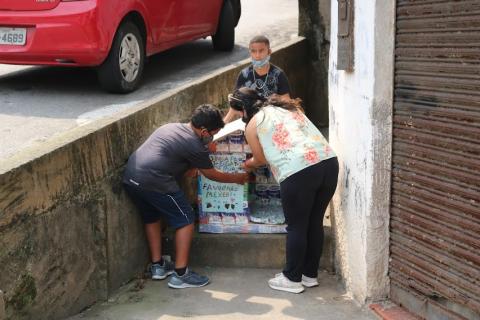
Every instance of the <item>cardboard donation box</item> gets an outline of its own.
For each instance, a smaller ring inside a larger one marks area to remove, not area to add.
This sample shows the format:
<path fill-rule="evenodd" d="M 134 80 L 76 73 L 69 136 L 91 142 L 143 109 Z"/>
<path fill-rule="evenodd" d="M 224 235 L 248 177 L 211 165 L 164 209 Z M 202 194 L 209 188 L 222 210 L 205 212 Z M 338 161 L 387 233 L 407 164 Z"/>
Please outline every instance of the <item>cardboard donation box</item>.
<path fill-rule="evenodd" d="M 231 183 L 221 183 L 210 180 L 200 174 L 198 191 L 199 211 L 199 231 L 213 233 L 285 233 L 284 217 L 281 205 L 280 194 L 280 188 L 273 178 L 268 168 L 258 168 L 254 173 L 255 178 L 253 182 L 243 185 Z M 252 151 L 245 142 L 243 132 L 246 126 L 240 119 L 226 125 L 215 137 L 216 150 L 210 156 L 216 169 L 225 172 L 243 172 L 242 165 Z"/>

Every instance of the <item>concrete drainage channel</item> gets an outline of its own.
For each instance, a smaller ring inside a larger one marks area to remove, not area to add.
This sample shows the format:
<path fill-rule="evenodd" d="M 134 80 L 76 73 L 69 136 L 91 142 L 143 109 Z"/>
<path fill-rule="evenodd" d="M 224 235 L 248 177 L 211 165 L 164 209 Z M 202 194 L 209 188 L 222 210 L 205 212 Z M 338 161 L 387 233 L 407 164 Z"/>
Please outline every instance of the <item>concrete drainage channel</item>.
<path fill-rule="evenodd" d="M 186 121 L 194 107 L 206 102 L 225 107 L 227 94 L 232 90 L 237 74 L 249 61 L 245 60 L 175 90 L 162 94 L 127 111 L 71 131 L 47 143 L 40 149 L 26 150 L 0 163 L 0 234 L 0 264 L 2 268 L 0 281 L 0 318 L 25 319 L 60 319 L 78 312 L 97 301 L 105 300 L 124 283 L 142 273 L 148 259 L 147 249 L 139 217 L 122 189 L 121 178 L 123 167 L 130 154 L 157 127 L 168 122 Z M 276 267 L 283 262 L 284 251 L 280 249 L 276 257 L 260 262 L 248 254 L 258 255 L 258 248 L 250 251 L 249 246 L 255 246 L 255 235 L 232 235 L 233 242 L 245 237 L 250 243 L 240 255 L 245 255 L 241 261 L 225 258 L 216 262 L 210 257 L 223 255 L 208 251 L 210 247 L 225 252 L 234 251 L 220 245 L 228 235 L 211 235 L 201 234 L 195 241 L 199 254 L 191 258 L 199 265 L 207 260 L 216 265 L 238 262 L 236 267 Z M 308 60 L 298 58 L 307 56 L 307 43 L 302 37 L 274 49 L 272 61 L 284 69 L 289 77 L 294 96 L 306 97 Z M 331 236 L 327 229 L 327 257 L 321 266 L 332 269 Z M 283 247 L 283 236 L 271 235 L 271 245 L 277 248 Z"/>

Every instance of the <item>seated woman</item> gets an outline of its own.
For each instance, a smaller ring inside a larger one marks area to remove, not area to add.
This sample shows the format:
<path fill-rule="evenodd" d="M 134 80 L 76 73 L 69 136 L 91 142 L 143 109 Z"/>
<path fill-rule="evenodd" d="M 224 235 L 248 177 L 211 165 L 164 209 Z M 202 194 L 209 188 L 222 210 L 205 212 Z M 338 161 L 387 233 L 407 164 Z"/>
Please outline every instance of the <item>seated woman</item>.
<path fill-rule="evenodd" d="M 240 88 L 229 98 L 233 109 L 243 109 L 243 119 L 246 124 L 245 136 L 252 150 L 253 156 L 244 163 L 245 170 L 250 171 L 259 166 L 268 164 L 273 175 L 280 185 L 282 205 L 287 225 L 286 262 L 283 272 L 268 281 L 269 286 L 273 289 L 296 293 L 304 292 L 304 286 L 311 287 L 318 285 L 317 277 L 323 242 L 323 216 L 336 188 L 339 166 L 336 156 L 321 133 L 304 114 L 300 104 L 300 99 L 286 99 L 274 96 L 266 100 L 250 88 Z"/>

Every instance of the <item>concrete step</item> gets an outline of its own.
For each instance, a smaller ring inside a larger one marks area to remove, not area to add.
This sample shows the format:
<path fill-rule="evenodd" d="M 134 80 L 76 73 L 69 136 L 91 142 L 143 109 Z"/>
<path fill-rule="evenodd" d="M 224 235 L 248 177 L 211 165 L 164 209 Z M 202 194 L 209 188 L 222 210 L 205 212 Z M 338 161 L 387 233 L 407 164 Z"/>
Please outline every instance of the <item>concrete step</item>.
<path fill-rule="evenodd" d="M 285 246 L 286 234 L 220 234 L 196 233 L 193 240 L 190 257 L 190 265 L 204 267 L 249 268 L 271 268 L 280 269 L 284 266 L 285 260 Z M 323 254 L 320 263 L 320 269 L 324 269 L 329 271 L 333 271 L 333 237 L 330 226 L 325 226 L 325 239 L 323 249 Z M 173 234 L 168 233 L 164 238 L 164 253 L 174 257 L 174 239 Z"/>

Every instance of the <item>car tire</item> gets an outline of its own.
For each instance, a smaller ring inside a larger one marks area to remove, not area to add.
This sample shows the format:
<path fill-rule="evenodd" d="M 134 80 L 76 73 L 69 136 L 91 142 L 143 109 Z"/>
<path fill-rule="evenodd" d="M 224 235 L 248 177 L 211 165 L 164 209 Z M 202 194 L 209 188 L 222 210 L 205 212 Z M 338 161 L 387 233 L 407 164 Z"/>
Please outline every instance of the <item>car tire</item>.
<path fill-rule="evenodd" d="M 241 4 L 240 0 L 233 0 L 235 3 L 231 2 L 233 6 L 234 12 L 235 22 L 235 26 L 236 28 L 238 24 L 241 16 Z"/>
<path fill-rule="evenodd" d="M 235 41 L 235 18 L 234 13 L 231 2 L 229 0 L 225 0 L 220 14 L 218 26 L 216 32 L 212 37 L 213 46 L 215 50 L 222 51 L 230 51 L 233 49 Z"/>
<path fill-rule="evenodd" d="M 138 28 L 133 22 L 127 21 L 120 25 L 115 35 L 108 57 L 98 69 L 98 78 L 100 83 L 105 90 L 114 93 L 128 93 L 133 91 L 138 88 L 143 74 L 145 59 L 145 47 L 144 40 Z"/>

